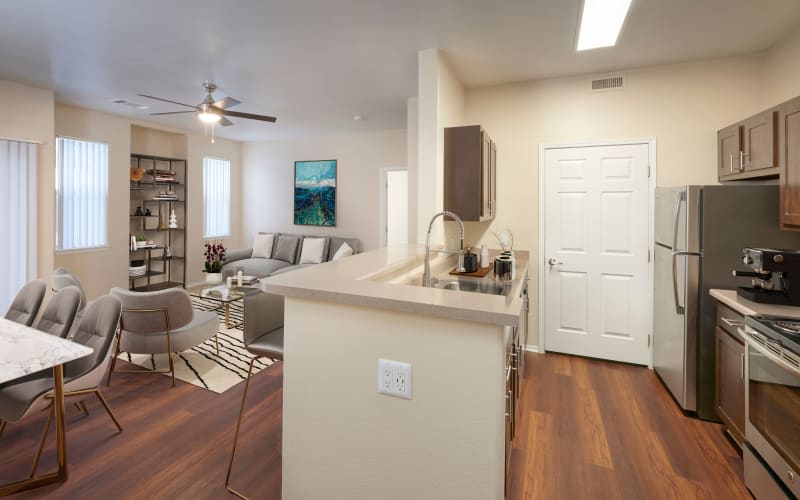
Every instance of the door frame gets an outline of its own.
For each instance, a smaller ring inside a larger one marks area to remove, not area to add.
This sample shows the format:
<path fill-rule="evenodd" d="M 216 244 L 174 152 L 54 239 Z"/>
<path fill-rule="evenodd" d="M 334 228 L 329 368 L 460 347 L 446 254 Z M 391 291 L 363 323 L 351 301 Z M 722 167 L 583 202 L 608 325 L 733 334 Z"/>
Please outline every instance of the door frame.
<path fill-rule="evenodd" d="M 379 239 L 379 247 L 382 248 L 387 245 L 387 219 L 388 215 L 387 210 L 387 203 L 386 194 L 388 179 L 388 172 L 395 171 L 405 171 L 408 176 L 409 170 L 407 167 L 385 167 L 380 169 L 379 182 Z M 408 235 L 406 240 L 411 241 Z M 409 205 L 407 199 L 407 208 Z"/>
<path fill-rule="evenodd" d="M 649 353 L 648 366 L 651 370 L 653 365 L 652 348 L 653 288 L 654 264 L 654 206 L 657 171 L 656 136 L 641 138 L 606 140 L 572 143 L 561 143 L 539 144 L 538 169 L 539 198 L 538 203 L 538 298 L 538 342 L 537 351 L 541 353 L 545 352 L 546 341 L 544 295 L 545 297 L 545 229 L 546 211 L 545 202 L 546 193 L 545 178 L 545 154 L 548 149 L 568 149 L 607 146 L 648 145 L 649 166 L 648 189 L 648 249 L 649 255 L 647 279 L 648 283 L 649 307 L 648 315 L 650 319 L 649 329 L 646 333 L 649 337 L 648 347 Z"/>

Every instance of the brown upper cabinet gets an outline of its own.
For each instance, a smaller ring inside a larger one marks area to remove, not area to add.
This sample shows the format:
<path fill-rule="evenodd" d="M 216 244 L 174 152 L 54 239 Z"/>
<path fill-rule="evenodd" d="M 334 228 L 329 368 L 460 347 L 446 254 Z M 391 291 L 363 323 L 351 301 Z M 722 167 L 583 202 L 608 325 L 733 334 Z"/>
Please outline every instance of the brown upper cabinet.
<path fill-rule="evenodd" d="M 465 221 L 483 221 L 493 219 L 496 213 L 496 145 L 480 125 L 451 127 L 444 128 L 444 209 L 453 212 Z"/>
<path fill-rule="evenodd" d="M 778 147 L 778 109 L 772 109 L 755 115 L 718 132 L 718 176 L 721 181 L 737 180 L 778 176 L 780 173 Z"/>
<path fill-rule="evenodd" d="M 783 104 L 778 107 L 778 128 L 781 172 L 780 189 L 780 222 L 783 229 L 800 231 L 800 96 Z"/>
<path fill-rule="evenodd" d="M 718 131 L 718 179 L 723 180 L 727 177 L 739 174 L 740 170 L 739 165 L 740 159 L 743 152 L 742 141 L 743 143 L 743 129 L 741 125 L 737 124 Z"/>

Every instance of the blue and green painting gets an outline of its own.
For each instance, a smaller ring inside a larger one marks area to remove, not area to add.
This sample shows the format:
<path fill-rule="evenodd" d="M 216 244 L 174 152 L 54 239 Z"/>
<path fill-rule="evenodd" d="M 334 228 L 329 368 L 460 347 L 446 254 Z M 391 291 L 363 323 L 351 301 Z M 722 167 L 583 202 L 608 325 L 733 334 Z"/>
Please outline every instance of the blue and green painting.
<path fill-rule="evenodd" d="M 324 160 L 322 161 L 295 161 L 294 221 L 295 225 L 336 226 L 336 194 L 337 160 Z"/>

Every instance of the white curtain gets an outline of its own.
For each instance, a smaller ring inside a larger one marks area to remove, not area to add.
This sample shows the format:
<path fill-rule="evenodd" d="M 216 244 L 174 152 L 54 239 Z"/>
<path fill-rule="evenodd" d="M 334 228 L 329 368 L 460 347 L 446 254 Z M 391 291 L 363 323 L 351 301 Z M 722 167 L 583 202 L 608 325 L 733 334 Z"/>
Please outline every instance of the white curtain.
<path fill-rule="evenodd" d="M 4 234 L 0 238 L 0 260 L 3 264 L 0 273 L 0 315 L 4 315 L 16 294 L 35 272 L 35 235 L 36 230 L 35 221 L 35 213 L 32 209 L 35 205 L 36 144 L 9 140 L 0 140 L 0 223 Z"/>
<path fill-rule="evenodd" d="M 108 170 L 108 144 L 64 138 L 57 138 L 56 196 L 57 217 L 56 238 L 57 250 L 71 250 L 103 247 L 107 245 Z"/>
<path fill-rule="evenodd" d="M 217 238 L 230 236 L 230 164 L 228 160 L 206 157 L 203 161 L 204 222 L 204 238 Z"/>

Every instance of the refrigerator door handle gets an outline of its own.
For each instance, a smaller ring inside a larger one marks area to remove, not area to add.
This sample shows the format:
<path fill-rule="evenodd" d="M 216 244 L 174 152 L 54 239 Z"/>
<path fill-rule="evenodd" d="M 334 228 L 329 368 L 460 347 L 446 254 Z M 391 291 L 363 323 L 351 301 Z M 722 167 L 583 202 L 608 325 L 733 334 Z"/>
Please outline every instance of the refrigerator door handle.
<path fill-rule="evenodd" d="M 685 306 L 680 304 L 679 297 L 678 285 L 677 276 L 677 262 L 678 252 L 672 252 L 672 271 L 673 283 L 674 301 L 677 314 L 683 315 L 685 311 Z"/>
<path fill-rule="evenodd" d="M 691 256 L 702 257 L 702 253 L 697 252 L 679 251 L 674 251 L 672 254 L 672 268 L 673 284 L 674 300 L 677 314 L 682 315 L 685 313 L 685 305 L 681 305 L 680 302 L 678 287 L 677 264 L 677 257 L 682 256 L 690 257 Z"/>
<path fill-rule="evenodd" d="M 677 196 L 674 213 L 673 239 L 672 244 L 672 249 L 677 251 L 679 225 L 681 204 L 686 200 L 686 191 L 680 191 Z"/>

